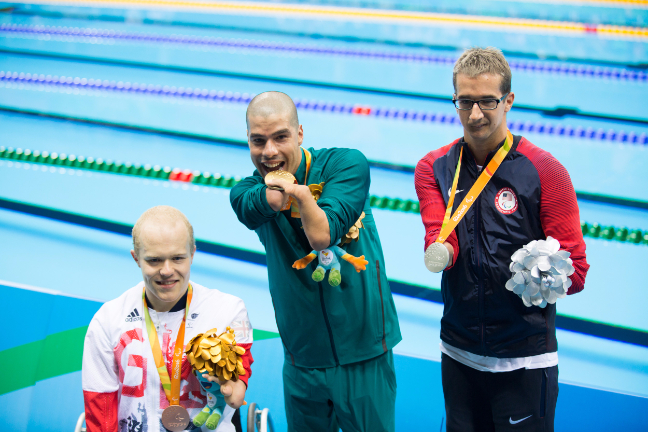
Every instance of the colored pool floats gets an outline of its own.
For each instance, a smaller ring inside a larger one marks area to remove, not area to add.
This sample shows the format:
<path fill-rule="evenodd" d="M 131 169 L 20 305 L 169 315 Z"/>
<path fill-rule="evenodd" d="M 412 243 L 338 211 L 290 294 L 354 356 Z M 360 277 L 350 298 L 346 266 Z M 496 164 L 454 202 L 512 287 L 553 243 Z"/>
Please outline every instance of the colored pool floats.
<path fill-rule="evenodd" d="M 147 165 L 117 162 L 96 158 L 36 151 L 9 148 L 0 145 L 0 159 L 5 159 L 28 163 L 35 163 L 63 167 L 82 169 L 117 174 L 188 183 L 196 185 L 231 188 L 241 181 L 241 177 L 224 175 L 184 169 Z M 643 231 L 638 229 L 630 230 L 624 227 L 602 226 L 596 223 L 592 224 L 581 222 L 581 228 L 584 236 L 629 243 L 648 245 L 648 230 Z M 374 208 L 409 213 L 420 213 L 419 201 L 370 195 L 370 206 Z"/>
<path fill-rule="evenodd" d="M 0 159 L 5 159 L 28 163 L 35 163 L 61 167 L 82 169 L 117 174 L 188 183 L 198 185 L 231 188 L 240 182 L 241 178 L 237 176 L 224 176 L 220 174 L 175 168 L 137 164 L 117 162 L 96 158 L 55 153 L 35 151 L 19 148 L 15 149 L 0 146 Z M 419 202 L 411 200 L 403 200 L 396 198 L 380 197 L 371 195 L 370 200 L 371 207 L 396 211 L 416 213 L 420 213 Z"/>
<path fill-rule="evenodd" d="M 67 88 L 83 89 L 146 95 L 211 101 L 227 103 L 248 104 L 254 96 L 254 94 L 227 91 L 137 83 L 65 76 L 26 73 L 22 72 L 0 71 L 0 82 L 24 83 Z M 460 126 L 460 120 L 456 115 L 448 113 L 438 113 L 404 109 L 366 106 L 357 104 L 340 103 L 294 98 L 295 105 L 300 111 L 304 110 L 393 119 L 433 123 Z M 578 126 L 526 121 L 508 121 L 507 126 L 513 133 L 533 133 L 561 137 L 580 138 L 618 143 L 648 145 L 648 134 L 622 130 L 585 128 Z"/>
<path fill-rule="evenodd" d="M 239 182 L 240 178 L 205 172 L 175 169 L 169 167 L 135 164 L 89 157 L 53 153 L 36 151 L 8 148 L 0 146 L 0 158 L 33 163 L 37 163 L 63 167 L 76 168 L 109 173 L 143 177 L 155 179 L 176 181 L 200 185 L 230 188 Z"/>
<path fill-rule="evenodd" d="M 92 44 L 100 43 L 104 40 L 108 41 L 121 40 L 125 41 L 183 45 L 206 47 L 220 47 L 320 55 L 341 56 L 379 60 L 412 62 L 447 65 L 451 66 L 458 60 L 456 56 L 391 51 L 354 49 L 316 44 L 290 43 L 256 40 L 187 35 L 171 35 L 135 32 L 124 32 L 108 29 L 2 23 L 0 27 L 0 32 L 18 34 L 68 38 L 73 37 L 85 39 Z M 542 61 L 510 60 L 511 69 L 518 71 L 601 78 L 644 82 L 648 81 L 648 73 L 641 70 Z"/>
<path fill-rule="evenodd" d="M 603 239 L 636 244 L 641 244 L 648 245 L 648 230 L 643 231 L 638 229 L 631 230 L 625 227 L 603 226 L 596 223 L 590 224 L 581 221 L 581 229 L 584 236 Z"/>

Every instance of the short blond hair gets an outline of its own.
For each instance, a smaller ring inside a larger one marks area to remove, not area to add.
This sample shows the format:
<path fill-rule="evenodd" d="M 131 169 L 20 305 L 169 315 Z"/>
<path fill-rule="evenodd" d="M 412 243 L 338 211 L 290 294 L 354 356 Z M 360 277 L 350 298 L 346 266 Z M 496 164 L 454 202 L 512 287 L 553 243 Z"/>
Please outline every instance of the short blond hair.
<path fill-rule="evenodd" d="M 503 95 L 511 92 L 511 85 L 512 75 L 510 67 L 501 50 L 493 47 L 481 48 L 476 47 L 465 50 L 456 62 L 453 71 L 453 84 L 455 92 L 457 91 L 457 74 L 464 74 L 471 78 L 484 74 L 492 74 L 501 76 L 500 90 Z"/>
<path fill-rule="evenodd" d="M 141 240 L 140 235 L 142 228 L 146 222 L 154 220 L 154 221 L 171 224 L 180 221 L 186 226 L 189 236 L 189 245 L 192 252 L 195 247 L 195 243 L 193 227 L 183 213 L 174 207 L 164 205 L 160 205 L 149 209 L 141 215 L 135 224 L 132 230 L 133 247 L 136 255 L 138 255 L 139 248 L 141 247 Z"/>

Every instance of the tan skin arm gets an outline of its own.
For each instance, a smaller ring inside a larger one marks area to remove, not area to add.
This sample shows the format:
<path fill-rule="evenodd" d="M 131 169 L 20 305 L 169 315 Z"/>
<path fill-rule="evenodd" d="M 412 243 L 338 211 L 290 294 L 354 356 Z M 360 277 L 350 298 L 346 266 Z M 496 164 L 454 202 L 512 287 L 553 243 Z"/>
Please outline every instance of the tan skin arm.
<path fill-rule="evenodd" d="M 449 253 L 449 259 L 448 266 L 452 265 L 453 260 L 454 250 L 453 246 L 449 243 L 448 242 L 444 242 L 443 244 L 447 249 Z"/>
<path fill-rule="evenodd" d="M 266 189 L 266 195 L 269 203 L 273 210 L 279 211 L 291 196 L 296 200 L 300 210 L 302 224 L 306 235 L 313 250 L 319 251 L 328 247 L 331 243 L 330 234 L 330 228 L 326 214 L 317 204 L 307 186 L 294 184 L 282 179 L 270 179 L 267 184 L 269 186 L 277 186 L 283 188 L 283 191 Z M 276 194 L 280 194 L 281 198 Z"/>

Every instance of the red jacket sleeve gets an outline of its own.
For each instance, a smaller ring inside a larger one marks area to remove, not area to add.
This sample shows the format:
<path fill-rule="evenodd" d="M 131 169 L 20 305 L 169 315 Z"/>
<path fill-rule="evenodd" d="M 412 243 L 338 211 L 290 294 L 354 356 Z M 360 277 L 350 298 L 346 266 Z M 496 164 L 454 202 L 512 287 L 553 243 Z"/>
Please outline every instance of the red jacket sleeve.
<path fill-rule="evenodd" d="M 551 236 L 559 241 L 562 249 L 570 252 L 575 271 L 570 277 L 572 284 L 567 294 L 574 294 L 583 290 L 587 272 L 590 267 L 586 260 L 586 247 L 580 225 L 579 211 L 576 194 L 567 170 L 549 153 L 528 142 L 523 137 L 518 146 L 517 151 L 525 155 L 533 163 L 540 177 L 541 188 L 540 209 L 540 218 L 545 236 Z"/>
<path fill-rule="evenodd" d="M 87 432 L 118 432 L 118 392 L 102 393 L 84 391 L 85 419 Z"/>
<path fill-rule="evenodd" d="M 246 375 L 240 375 L 239 377 L 245 384 L 247 388 L 248 385 L 248 381 L 252 374 L 251 365 L 254 361 L 251 353 L 251 349 L 252 343 L 242 343 L 237 345 L 243 347 L 246 351 L 241 358 L 243 366 L 246 371 Z"/>
<path fill-rule="evenodd" d="M 446 209 L 446 204 L 443 198 L 442 193 L 434 175 L 433 164 L 437 158 L 446 154 L 449 150 L 458 140 L 451 144 L 429 153 L 422 159 L 418 163 L 415 170 L 415 186 L 420 205 L 420 209 L 422 220 L 425 228 L 424 251 L 436 240 L 439 235 Z M 448 268 L 452 267 L 456 261 L 459 251 L 459 247 L 458 240 L 454 231 L 448 237 L 446 241 L 452 245 L 454 251 L 451 265 Z"/>

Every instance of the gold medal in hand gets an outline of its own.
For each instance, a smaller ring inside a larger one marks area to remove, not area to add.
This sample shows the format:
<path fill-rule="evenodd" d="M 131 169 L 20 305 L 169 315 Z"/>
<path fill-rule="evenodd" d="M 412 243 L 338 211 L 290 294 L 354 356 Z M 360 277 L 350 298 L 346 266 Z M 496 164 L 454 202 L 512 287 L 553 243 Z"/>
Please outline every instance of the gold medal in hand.
<path fill-rule="evenodd" d="M 285 180 L 293 184 L 297 182 L 293 174 L 287 171 L 281 170 L 277 170 L 269 172 L 266 176 L 264 180 L 267 185 L 269 180 L 274 179 L 280 179 Z M 284 189 L 280 187 L 276 186 L 268 186 L 269 189 L 283 191 Z"/>

